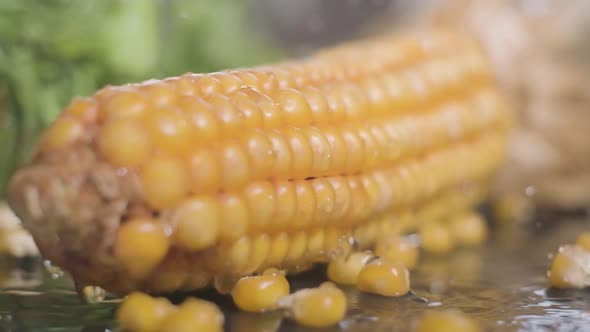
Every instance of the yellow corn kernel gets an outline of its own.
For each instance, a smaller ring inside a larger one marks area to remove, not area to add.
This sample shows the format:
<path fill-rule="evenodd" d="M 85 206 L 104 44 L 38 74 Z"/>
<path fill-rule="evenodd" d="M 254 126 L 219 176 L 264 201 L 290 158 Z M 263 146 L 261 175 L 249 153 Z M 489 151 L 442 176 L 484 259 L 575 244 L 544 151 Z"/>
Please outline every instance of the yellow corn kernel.
<path fill-rule="evenodd" d="M 242 115 L 244 122 L 245 127 L 252 129 L 261 128 L 263 123 L 263 116 L 258 107 L 256 103 L 246 94 L 243 92 L 239 91 L 229 96 L 232 103 Z"/>
<path fill-rule="evenodd" d="M 296 201 L 297 207 L 293 222 L 292 221 L 291 228 L 294 229 L 303 229 L 308 227 L 314 219 L 316 208 L 316 200 L 315 193 L 313 187 L 309 181 L 296 181 L 295 184 Z"/>
<path fill-rule="evenodd" d="M 293 127 L 288 127 L 283 130 L 282 133 L 285 137 L 289 145 L 291 152 L 293 155 L 291 172 L 291 178 L 304 179 L 310 174 L 313 163 L 313 152 L 308 140 L 308 139 L 301 130 Z"/>
<path fill-rule="evenodd" d="M 213 192 L 220 186 L 221 180 L 221 174 L 215 154 L 208 149 L 200 149 L 196 148 L 188 157 L 188 170 L 191 180 L 191 191 L 196 194 L 207 193 Z"/>
<path fill-rule="evenodd" d="M 279 266 L 284 261 L 288 251 L 289 251 L 289 243 L 290 239 L 288 233 L 282 232 L 273 236 L 271 240 L 271 248 L 268 256 L 264 265 L 272 267 L 275 266 Z"/>
<path fill-rule="evenodd" d="M 154 332 L 159 331 L 160 325 L 165 318 L 173 313 L 175 309 L 173 305 L 167 300 L 163 298 L 153 298 L 143 293 L 137 292 L 133 292 L 126 297 L 116 312 L 117 320 L 123 330 L 137 332 Z"/>
<path fill-rule="evenodd" d="M 211 332 L 219 332 L 223 331 L 224 317 L 220 309 L 214 304 L 204 300 L 193 298 L 189 298 L 180 305 L 177 310 L 170 314 L 161 322 L 159 331 L 166 332 L 190 332 L 194 331 Z"/>
<path fill-rule="evenodd" d="M 221 125 L 216 116 L 215 115 L 215 111 L 212 106 L 202 99 L 194 97 L 182 97 L 179 102 L 179 107 L 186 115 L 194 129 L 193 135 L 194 137 L 194 141 L 204 144 L 212 142 L 221 136 Z"/>
<path fill-rule="evenodd" d="M 285 121 L 291 125 L 296 126 L 302 126 L 311 124 L 312 114 L 308 104 L 303 95 L 296 90 L 292 89 L 283 89 L 277 97 L 277 102 L 282 110 Z"/>
<path fill-rule="evenodd" d="M 150 135 L 153 142 L 159 150 L 169 154 L 183 155 L 191 151 L 195 142 L 194 133 L 195 131 L 187 116 L 177 107 L 166 106 L 155 109 L 148 112 L 144 115 L 143 122 Z"/>
<path fill-rule="evenodd" d="M 382 258 L 378 258 L 365 265 L 360 271 L 358 275 L 356 284 L 358 289 L 364 292 L 377 294 L 382 296 L 397 297 L 405 295 L 410 291 L 410 285 L 409 272 L 404 265 L 398 262 L 391 262 Z"/>
<path fill-rule="evenodd" d="M 290 289 L 289 284 L 285 276 L 278 274 L 273 275 L 267 274 L 266 275 L 254 276 L 241 278 L 234 287 L 231 294 L 234 302 L 239 309 L 248 312 L 263 312 L 273 310 L 277 308 L 279 299 L 289 294 Z"/>
<path fill-rule="evenodd" d="M 221 216 L 217 202 L 208 196 L 197 196 L 189 199 L 182 203 L 178 208 L 173 218 L 173 224 L 175 228 L 174 236 L 175 244 L 192 251 L 202 250 L 215 244 L 218 238 L 220 230 Z"/>
<path fill-rule="evenodd" d="M 169 246 L 169 240 L 165 230 L 157 221 L 146 219 L 136 219 L 127 221 L 121 225 L 117 233 L 115 244 L 114 246 L 115 256 L 131 277 L 139 279 L 145 277 L 158 265 L 167 254 Z"/>
<path fill-rule="evenodd" d="M 91 98 L 87 98 L 75 97 L 70 103 L 64 111 L 63 114 L 70 117 L 77 119 L 83 123 L 88 124 L 94 123 L 97 119 L 98 115 L 98 105 L 96 101 Z"/>
<path fill-rule="evenodd" d="M 444 225 L 438 222 L 429 222 L 421 226 L 419 231 L 421 246 L 426 252 L 436 254 L 444 254 L 448 253 L 452 250 L 454 245 L 453 240 L 451 233 L 448 228 Z"/>
<path fill-rule="evenodd" d="M 253 131 L 247 133 L 243 140 L 247 154 L 249 158 L 249 164 L 251 165 L 250 172 L 252 178 L 257 179 L 267 179 L 269 176 L 275 163 L 276 157 L 273 152 L 273 147 L 269 138 L 261 131 Z"/>
<path fill-rule="evenodd" d="M 146 162 L 152 155 L 152 147 L 151 140 L 147 132 L 139 123 L 126 119 L 121 119 L 109 122 L 102 128 L 98 138 L 98 146 L 100 151 L 108 161 L 118 166 L 129 167 L 134 167 L 139 166 Z"/>
<path fill-rule="evenodd" d="M 308 86 L 303 89 L 302 92 L 308 104 L 311 111 L 311 115 L 313 124 L 317 125 L 324 124 L 328 124 L 330 121 L 330 114 L 328 106 L 326 101 L 320 90 L 312 86 Z"/>
<path fill-rule="evenodd" d="M 416 332 L 481 332 L 482 330 L 474 320 L 462 312 L 451 309 L 450 310 L 434 311 L 429 311 L 424 314 L 420 318 L 413 331 Z"/>
<path fill-rule="evenodd" d="M 250 213 L 251 224 L 250 225 L 252 229 L 257 230 L 267 229 L 272 221 L 272 218 L 274 214 L 276 201 L 274 188 L 269 182 L 253 182 L 246 188 L 244 194 Z"/>
<path fill-rule="evenodd" d="M 487 225 L 483 217 L 479 213 L 473 212 L 470 213 L 451 218 L 450 223 L 450 229 L 453 237 L 457 244 L 460 245 L 472 247 L 482 245 L 486 240 L 488 231 L 487 230 Z"/>
<path fill-rule="evenodd" d="M 207 98 L 207 102 L 211 103 L 209 107 L 215 111 L 214 113 L 220 125 L 221 133 L 226 137 L 236 137 L 242 130 L 242 126 L 245 124 L 241 114 L 237 109 L 230 101 L 228 97 L 218 94 L 213 94 Z"/>
<path fill-rule="evenodd" d="M 583 232 L 577 237 L 576 241 L 576 245 L 586 250 L 590 251 L 590 232 Z"/>
<path fill-rule="evenodd" d="M 267 134 L 272 146 L 273 155 L 275 156 L 275 161 L 271 173 L 272 178 L 277 180 L 289 178 L 291 174 L 294 155 L 290 148 L 289 143 L 283 135 L 278 131 L 269 131 Z"/>
<path fill-rule="evenodd" d="M 269 235 L 262 233 L 257 236 L 253 237 L 251 250 L 250 252 L 250 256 L 248 260 L 248 268 L 246 273 L 251 273 L 259 269 L 267 259 L 270 251 L 271 243 L 271 239 Z"/>
<path fill-rule="evenodd" d="M 344 293 L 339 288 L 328 282 L 317 288 L 310 288 L 297 291 L 289 296 L 282 299 L 279 304 L 282 308 L 287 309 L 290 316 L 297 323 L 307 327 L 320 328 L 329 327 L 335 325 L 344 318 L 347 310 L 347 301 Z"/>
<path fill-rule="evenodd" d="M 218 155 L 219 161 L 221 177 L 221 188 L 226 190 L 236 188 L 243 187 L 250 179 L 250 166 L 248 162 L 248 158 L 242 146 L 237 142 L 229 142 L 220 146 L 219 157 Z"/>
<path fill-rule="evenodd" d="M 177 255 L 171 257 L 167 257 L 165 261 L 153 271 L 150 276 L 150 280 L 148 284 L 149 289 L 153 292 L 161 294 L 169 294 L 181 288 L 188 278 L 189 266 L 185 257 Z"/>
<path fill-rule="evenodd" d="M 167 208 L 175 206 L 180 200 L 186 196 L 190 188 L 190 178 L 186 166 L 179 159 L 165 156 L 160 156 L 153 158 L 143 166 L 140 173 L 142 190 L 146 201 L 154 208 Z"/>
<path fill-rule="evenodd" d="M 73 143 L 81 137 L 83 133 L 83 127 L 80 121 L 72 117 L 63 116 L 54 121 L 53 123 L 43 135 L 41 142 L 41 149 L 47 151 L 56 150 L 61 149 Z"/>
<path fill-rule="evenodd" d="M 416 265 L 418 261 L 419 255 L 418 245 L 407 238 L 399 235 L 385 235 L 378 238 L 375 248 L 375 254 L 388 260 L 394 262 L 401 262 L 408 270 L 412 270 Z"/>
<path fill-rule="evenodd" d="M 280 230 L 286 230 L 290 229 L 290 225 L 295 215 L 297 207 L 297 198 L 293 182 L 287 181 L 279 181 L 275 183 L 275 208 L 272 225 L 273 229 Z"/>
<path fill-rule="evenodd" d="M 220 198 L 221 219 L 220 232 L 220 238 L 228 240 L 235 240 L 240 238 L 247 231 L 248 227 L 249 214 L 248 207 L 245 200 L 241 195 L 228 193 L 224 195 Z"/>
<path fill-rule="evenodd" d="M 577 245 L 566 245 L 561 247 L 555 256 L 548 272 L 549 284 L 555 288 L 582 288 L 590 286 L 590 271 L 588 268 L 588 263 L 590 260 L 590 253 L 585 249 Z"/>
<path fill-rule="evenodd" d="M 369 252 L 355 252 L 344 258 L 339 258 L 331 260 L 327 268 L 327 275 L 330 280 L 338 284 L 349 285 L 356 285 L 359 273 L 362 269 L 374 256 Z"/>
<path fill-rule="evenodd" d="M 171 105 L 175 104 L 177 98 L 176 91 L 173 85 L 165 81 L 160 82 L 148 83 L 141 87 L 142 92 L 144 93 L 147 99 L 152 105 L 157 107 Z"/>
<path fill-rule="evenodd" d="M 99 112 L 99 118 L 106 120 L 130 117 L 136 117 L 144 113 L 147 107 L 145 97 L 145 95 L 137 91 L 131 90 L 120 90 L 110 96 L 101 106 Z"/>
<path fill-rule="evenodd" d="M 299 261 L 304 255 L 307 248 L 307 234 L 304 232 L 297 232 L 291 239 L 286 257 L 283 259 L 287 262 L 294 264 Z"/>

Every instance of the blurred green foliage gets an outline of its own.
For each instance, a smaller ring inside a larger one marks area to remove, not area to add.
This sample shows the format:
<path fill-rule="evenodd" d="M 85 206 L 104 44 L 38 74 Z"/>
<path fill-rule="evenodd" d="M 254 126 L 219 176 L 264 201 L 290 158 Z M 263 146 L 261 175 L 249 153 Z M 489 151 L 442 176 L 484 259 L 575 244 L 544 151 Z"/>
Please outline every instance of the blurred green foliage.
<path fill-rule="evenodd" d="M 49 125 L 74 96 L 88 95 L 106 84 L 118 84 L 177 75 L 187 72 L 209 72 L 234 67 L 248 66 L 277 59 L 280 52 L 250 30 L 243 1 L 236 0 L 1 0 L 0 5 L 0 198 L 4 191 L 7 180 L 14 168 L 27 159 L 41 131 Z"/>

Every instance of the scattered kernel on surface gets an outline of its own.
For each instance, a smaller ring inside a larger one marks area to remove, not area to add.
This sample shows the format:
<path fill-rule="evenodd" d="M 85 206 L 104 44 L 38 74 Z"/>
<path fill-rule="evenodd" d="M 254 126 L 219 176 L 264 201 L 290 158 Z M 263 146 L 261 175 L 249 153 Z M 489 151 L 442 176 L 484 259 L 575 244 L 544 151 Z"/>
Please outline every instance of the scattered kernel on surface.
<path fill-rule="evenodd" d="M 438 222 L 428 222 L 420 227 L 419 233 L 421 242 L 421 247 L 427 252 L 437 254 L 445 254 L 450 252 L 453 248 L 453 239 L 449 230 L 448 227 Z"/>
<path fill-rule="evenodd" d="M 336 283 L 346 285 L 354 285 L 357 283 L 358 275 L 368 261 L 375 257 L 369 252 L 355 252 L 346 257 L 334 259 L 329 262 L 327 269 L 327 275 L 330 280 Z"/>
<path fill-rule="evenodd" d="M 590 251 L 590 232 L 583 232 L 577 237 L 576 241 L 576 245 L 586 250 Z"/>
<path fill-rule="evenodd" d="M 561 247 L 553 259 L 550 270 L 548 272 L 549 283 L 551 287 L 558 288 L 582 288 L 590 286 L 590 253 L 585 249 L 576 245 L 566 245 Z"/>
<path fill-rule="evenodd" d="M 451 217 L 450 224 L 450 229 L 453 237 L 457 244 L 472 247 L 482 245 L 486 240 L 488 232 L 486 222 L 483 217 L 479 213 L 473 212 L 467 214 Z"/>
<path fill-rule="evenodd" d="M 304 289 L 298 291 L 282 299 L 279 304 L 283 308 L 287 309 L 290 317 L 298 323 L 307 327 L 320 328 L 329 327 L 335 325 L 343 319 L 347 311 L 347 300 L 343 291 L 330 283 L 323 283 L 320 287 Z"/>
<path fill-rule="evenodd" d="M 121 119 L 112 121 L 104 125 L 101 130 L 98 139 L 98 146 L 100 151 L 105 157 L 110 162 L 117 166 L 128 167 L 134 167 L 142 164 L 149 159 L 152 153 L 152 147 L 150 138 L 147 132 L 139 123 L 129 119 Z"/>
<path fill-rule="evenodd" d="M 142 190 L 145 199 L 153 208 L 168 208 L 173 206 L 181 200 L 188 192 L 190 188 L 190 178 L 187 168 L 180 159 L 166 156 L 158 156 L 153 158 L 143 166 L 140 173 Z"/>
<path fill-rule="evenodd" d="M 170 314 L 161 322 L 159 331 L 164 332 L 192 332 L 196 331 L 203 332 L 222 332 L 225 319 L 220 309 L 213 303 L 204 300 L 193 298 L 189 298 L 182 303 L 174 312 Z"/>
<path fill-rule="evenodd" d="M 215 244 L 218 238 L 221 219 L 218 202 L 214 199 L 206 196 L 201 197 L 192 197 L 181 204 L 178 208 L 173 218 L 175 229 L 174 235 L 177 245 L 187 249 L 196 251 L 204 249 Z"/>
<path fill-rule="evenodd" d="M 262 312 L 276 309 L 278 304 L 278 300 L 284 296 L 288 295 L 290 290 L 289 284 L 285 276 L 278 274 L 265 274 L 267 275 L 254 276 L 241 278 L 236 284 L 232 291 L 232 297 L 235 304 L 240 310 L 251 312 Z"/>
<path fill-rule="evenodd" d="M 52 123 L 50 127 L 44 132 L 41 142 L 41 148 L 44 150 L 56 150 L 64 147 L 74 142 L 82 136 L 84 130 L 82 124 L 77 119 L 67 116 L 60 117 Z"/>
<path fill-rule="evenodd" d="M 134 219 L 123 223 L 118 230 L 114 246 L 115 256 L 122 264 L 131 276 L 135 278 L 142 278 L 151 272 L 151 270 L 157 266 L 167 254 L 169 246 L 169 240 L 163 227 L 154 220 L 144 219 Z"/>
<path fill-rule="evenodd" d="M 386 235 L 379 238 L 376 244 L 375 250 L 375 254 L 388 260 L 393 262 L 397 261 L 403 264 L 407 268 L 411 270 L 416 266 L 419 256 L 419 250 L 417 245 L 407 238 L 399 235 Z"/>
<path fill-rule="evenodd" d="M 416 326 L 413 332 L 480 332 L 482 331 L 476 322 L 465 314 L 457 310 L 444 310 L 440 311 L 428 311 L 421 317 Z"/>
<path fill-rule="evenodd" d="M 377 294 L 384 296 L 397 297 L 405 295 L 410 291 L 410 285 L 409 272 L 405 266 L 399 262 L 392 262 L 382 258 L 378 258 L 364 266 L 359 273 L 356 284 L 358 289 L 364 292 Z"/>
<path fill-rule="evenodd" d="M 133 292 L 125 298 L 116 312 L 116 317 L 121 327 L 124 331 L 137 332 L 155 332 L 160 331 L 160 323 L 175 310 L 174 306 L 166 299 L 162 298 L 153 298 L 143 293 L 137 292 Z"/>

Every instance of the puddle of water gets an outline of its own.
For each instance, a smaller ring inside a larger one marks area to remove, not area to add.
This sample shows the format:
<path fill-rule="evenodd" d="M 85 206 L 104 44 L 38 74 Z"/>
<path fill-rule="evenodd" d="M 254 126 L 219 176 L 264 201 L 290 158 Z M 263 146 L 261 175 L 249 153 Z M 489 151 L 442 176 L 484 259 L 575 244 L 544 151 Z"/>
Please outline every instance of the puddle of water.
<path fill-rule="evenodd" d="M 349 315 L 333 331 L 407 331 L 423 311 L 457 308 L 472 316 L 489 332 L 523 332 L 590 331 L 590 290 L 558 290 L 546 289 L 546 270 L 550 263 L 548 253 L 555 252 L 560 245 L 573 242 L 579 232 L 588 229 L 588 224 L 583 221 L 555 221 L 533 229 L 508 232 L 495 231 L 488 246 L 477 250 L 459 250 L 447 258 L 423 257 L 419 268 L 411 274 L 412 292 L 401 298 L 387 298 L 361 293 L 353 288 L 345 288 L 349 303 Z M 55 271 L 48 271 L 42 262 L 0 261 L 0 332 L 56 331 L 77 331 L 90 332 L 117 331 L 114 316 L 117 300 L 111 299 L 99 304 L 83 304 L 75 292 L 73 283 L 66 276 L 55 278 Z M 307 331 L 307 329 L 282 320 L 280 314 L 249 314 L 236 311 L 229 300 L 214 296 L 226 313 L 226 330 L 239 332 L 256 331 Z M 315 286 L 325 279 L 323 272 L 316 269 L 291 280 L 294 289 Z"/>

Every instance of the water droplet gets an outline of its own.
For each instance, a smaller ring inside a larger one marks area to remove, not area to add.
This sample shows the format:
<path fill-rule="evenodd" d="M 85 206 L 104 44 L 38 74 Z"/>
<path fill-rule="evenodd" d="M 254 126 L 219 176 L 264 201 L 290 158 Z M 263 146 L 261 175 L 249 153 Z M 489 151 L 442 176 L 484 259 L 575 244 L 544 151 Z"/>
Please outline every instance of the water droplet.
<path fill-rule="evenodd" d="M 442 306 L 442 303 L 440 302 L 432 302 L 427 305 L 429 307 L 435 307 Z"/>

